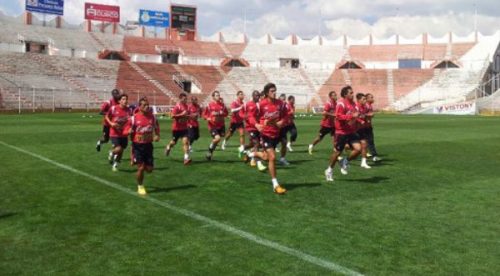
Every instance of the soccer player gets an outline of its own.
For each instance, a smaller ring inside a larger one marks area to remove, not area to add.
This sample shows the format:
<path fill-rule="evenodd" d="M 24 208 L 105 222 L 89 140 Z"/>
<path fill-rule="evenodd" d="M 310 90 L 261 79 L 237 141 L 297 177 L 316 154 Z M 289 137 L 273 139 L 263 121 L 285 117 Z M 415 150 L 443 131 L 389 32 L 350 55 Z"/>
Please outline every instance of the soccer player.
<path fill-rule="evenodd" d="M 207 121 L 209 130 L 212 137 L 213 138 L 209 146 L 208 151 L 206 155 L 206 160 L 212 160 L 213 154 L 221 138 L 225 136 L 225 119 L 228 115 L 228 111 L 225 105 L 223 103 L 219 91 L 214 91 L 212 94 L 212 100 L 205 109 L 204 113 L 204 117 Z"/>
<path fill-rule="evenodd" d="M 362 155 L 361 163 L 361 167 L 367 169 L 371 168 L 367 163 L 367 150 L 368 144 L 367 137 L 368 139 L 367 119 L 366 100 L 366 96 L 362 93 L 356 93 L 356 109 L 359 114 L 357 121 L 357 133 L 359 137 L 361 145 L 361 157 Z"/>
<path fill-rule="evenodd" d="M 151 111 L 148 101 L 144 98 L 139 100 L 138 111 L 132 116 L 131 121 L 130 136 L 131 134 L 135 161 L 137 165 L 137 172 L 136 177 L 138 188 L 138 195 L 146 195 L 146 190 L 143 184 L 144 176 L 144 172 L 152 173 L 154 167 L 153 146 L 153 141 L 158 142 L 160 139 L 160 129 L 155 117 Z"/>
<path fill-rule="evenodd" d="M 257 151 L 260 145 L 260 133 L 255 126 L 259 120 L 260 104 L 259 106 L 260 96 L 260 92 L 255 89 L 252 93 L 252 100 L 245 103 L 242 110 L 242 115 L 245 119 L 245 128 L 249 136 L 249 144 L 244 147 L 251 152 Z M 267 169 L 260 159 L 252 157 L 250 163 L 252 167 L 258 166 L 259 171 L 264 171 Z"/>
<path fill-rule="evenodd" d="M 115 89 L 114 88 L 111 92 L 112 97 L 109 101 L 103 102 L 100 108 L 100 112 L 99 114 L 104 116 L 108 113 L 110 108 L 115 105 L 118 105 L 120 94 L 119 90 Z M 108 142 L 110 137 L 110 127 L 108 123 L 103 116 L 103 120 L 102 125 L 103 125 L 102 132 L 102 137 L 97 141 L 96 148 L 96 149 L 99 153 L 101 149 L 101 145 Z"/>
<path fill-rule="evenodd" d="M 330 91 L 328 95 L 329 97 L 329 101 L 325 103 L 322 115 L 323 115 L 320 125 L 320 129 L 318 135 L 310 145 L 309 144 L 308 151 L 311 156 L 312 155 L 314 146 L 317 145 L 328 133 L 333 138 L 335 134 L 335 110 L 337 102 L 337 96 L 335 91 Z"/>
<path fill-rule="evenodd" d="M 373 128 L 372 124 L 372 120 L 374 116 L 373 105 L 374 101 L 374 97 L 372 94 L 368 93 L 366 95 L 367 123 L 368 129 L 367 133 L 368 147 L 369 153 L 373 156 L 372 160 L 375 162 L 381 161 L 382 160 L 378 155 L 375 145 L 374 138 Z"/>
<path fill-rule="evenodd" d="M 296 140 L 298 136 L 298 132 L 296 126 L 294 122 L 295 116 L 295 98 L 293 95 L 289 95 L 291 96 L 288 96 L 288 101 L 286 104 L 287 108 L 288 124 L 286 127 L 287 128 L 286 133 L 290 132 L 290 141 L 289 139 L 286 145 L 288 151 L 293 152 L 292 144 L 295 143 Z"/>
<path fill-rule="evenodd" d="M 189 146 L 188 129 L 189 111 L 187 103 L 187 94 L 183 92 L 179 96 L 179 102 L 176 104 L 171 113 L 171 117 L 173 118 L 172 127 L 172 140 L 166 145 L 165 150 L 165 155 L 169 156 L 171 150 L 176 144 L 179 139 L 182 139 L 184 155 L 184 165 L 188 165 L 191 163 L 191 159 L 189 155 Z"/>
<path fill-rule="evenodd" d="M 350 86 L 344 86 L 341 91 L 341 95 L 342 99 L 337 103 L 335 115 L 336 118 L 335 123 L 335 140 L 334 151 L 331 156 L 328 168 L 325 171 L 326 181 L 333 182 L 333 170 L 338 158 L 342 153 L 347 143 L 349 145 L 352 151 L 348 158 L 344 158 L 340 160 L 341 169 L 341 173 L 345 175 L 348 174 L 348 162 L 356 158 L 360 154 L 361 148 L 358 135 L 356 133 L 356 121 L 359 115 L 355 108 L 355 104 L 353 100 L 354 96 L 354 92 Z"/>
<path fill-rule="evenodd" d="M 280 100 L 276 98 L 276 93 L 277 89 L 275 84 L 269 83 L 264 86 L 263 93 L 266 97 L 259 102 L 260 107 L 259 112 L 260 121 L 254 126 L 260 131 L 264 150 L 263 152 L 254 152 L 249 154 L 249 157 L 258 157 L 264 160 L 268 160 L 269 172 L 272 179 L 273 191 L 276 193 L 281 195 L 286 193 L 286 189 L 280 186 L 277 179 L 276 167 L 275 163 L 276 157 L 275 149 L 280 140 L 280 128 L 282 128 L 284 122 L 283 119 L 285 115 L 285 104 Z"/>
<path fill-rule="evenodd" d="M 199 139 L 200 135 L 198 118 L 202 115 L 202 109 L 200 105 L 198 103 L 198 99 L 195 95 L 191 97 L 191 102 L 188 106 L 189 115 L 188 126 L 189 147 L 189 151 L 192 152 L 192 146 L 195 141 Z"/>
<path fill-rule="evenodd" d="M 121 160 L 123 152 L 126 148 L 128 144 L 128 137 L 130 126 L 129 121 L 130 115 L 130 111 L 128 107 L 128 96 L 125 94 L 121 94 L 119 100 L 119 105 L 112 106 L 106 115 L 105 119 L 110 126 L 110 135 L 113 147 L 112 152 L 112 157 L 110 162 L 112 163 L 112 171 L 118 171 L 118 166 Z"/>
<path fill-rule="evenodd" d="M 228 141 L 232 136 L 237 129 L 238 129 L 240 146 L 238 150 L 239 151 L 238 155 L 240 159 L 244 149 L 245 144 L 244 127 L 244 120 L 241 115 L 240 111 L 241 111 L 244 105 L 244 93 L 241 91 L 237 91 L 237 99 L 231 103 L 230 108 L 231 114 L 231 119 L 230 123 L 229 132 L 226 134 L 221 146 L 221 149 L 224 151 Z"/>
<path fill-rule="evenodd" d="M 291 137 L 292 140 L 294 135 L 293 130 L 295 126 L 293 122 L 294 110 L 293 106 L 286 102 L 286 94 L 281 94 L 279 98 L 284 104 L 285 113 L 283 119 L 283 125 L 280 131 L 280 140 L 281 146 L 279 164 L 288 167 L 289 163 L 286 159 L 287 149 L 293 151 L 289 145 L 287 136 L 288 132 L 292 132 Z M 295 136 L 296 134 L 296 127 L 295 129 Z M 293 97 L 292 95 L 288 98 Z"/>

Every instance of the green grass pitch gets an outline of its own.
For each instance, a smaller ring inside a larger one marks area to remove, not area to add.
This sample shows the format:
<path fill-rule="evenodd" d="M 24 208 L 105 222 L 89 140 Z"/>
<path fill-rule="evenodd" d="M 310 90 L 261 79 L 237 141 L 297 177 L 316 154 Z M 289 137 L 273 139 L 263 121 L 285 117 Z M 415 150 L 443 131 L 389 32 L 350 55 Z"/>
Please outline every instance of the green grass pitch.
<path fill-rule="evenodd" d="M 278 168 L 278 180 L 289 192 L 283 196 L 273 194 L 269 175 L 250 167 L 237 159 L 235 136 L 226 151 L 216 150 L 212 163 L 205 162 L 204 155 L 209 142 L 206 124 L 202 121 L 201 139 L 194 144 L 193 165 L 183 167 L 181 147 L 177 144 L 169 158 L 163 156 L 163 148 L 170 136 L 170 120 L 161 120 L 162 138 L 155 148 L 156 171 L 144 178 L 150 201 L 107 186 L 84 175 L 78 174 L 12 148 L 8 144 L 118 185 L 135 193 L 135 168 L 128 166 L 128 150 L 119 172 L 113 173 L 107 162 L 107 144 L 99 154 L 94 149 L 100 130 L 100 117 L 82 114 L 0 115 L 0 275 L 193 275 L 328 275 L 342 273 L 300 258 L 306 254 L 362 274 L 377 275 L 496 275 L 500 269 L 500 118 L 491 117 L 411 116 L 381 115 L 375 118 L 376 144 L 384 160 L 369 170 L 359 168 L 359 161 L 352 162 L 349 175 L 343 177 L 336 166 L 334 184 L 325 182 L 323 173 L 332 147 L 329 137 L 316 147 L 314 155 L 308 155 L 307 146 L 318 130 L 319 118 L 298 119 L 299 139 L 288 159 L 292 165 Z M 154 202 L 166 203 L 299 252 L 299 257 L 259 243 L 206 222 L 174 211 Z"/>

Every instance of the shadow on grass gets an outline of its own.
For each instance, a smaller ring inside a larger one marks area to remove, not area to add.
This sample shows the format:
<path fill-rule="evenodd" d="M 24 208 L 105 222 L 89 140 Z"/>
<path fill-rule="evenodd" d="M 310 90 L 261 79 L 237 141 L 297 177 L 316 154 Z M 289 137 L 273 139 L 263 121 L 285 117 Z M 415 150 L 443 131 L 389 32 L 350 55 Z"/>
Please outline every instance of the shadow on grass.
<path fill-rule="evenodd" d="M 283 187 L 290 191 L 297 189 L 306 188 L 316 188 L 322 185 L 319 183 L 295 183 L 297 184 L 289 183 L 285 183 L 284 182 Z"/>
<path fill-rule="evenodd" d="M 0 219 L 5 219 L 16 215 L 16 213 L 3 213 L 5 214 L 0 214 Z"/>
<path fill-rule="evenodd" d="M 179 186 L 165 188 L 159 187 L 153 187 L 155 186 L 148 187 L 148 193 L 165 193 L 177 190 L 186 190 L 196 188 L 198 187 L 194 185 L 181 185 Z"/>
<path fill-rule="evenodd" d="M 137 169 L 134 165 L 134 167 L 130 167 L 126 169 L 119 168 L 119 172 L 132 173 L 136 173 L 137 171 Z M 153 171 L 153 173 L 156 171 L 164 171 L 170 169 L 167 167 L 160 167 L 156 168 L 156 166 Z M 147 172 L 146 174 L 148 174 Z"/>
<path fill-rule="evenodd" d="M 390 179 L 389 177 L 378 176 L 374 176 L 372 177 L 359 179 L 344 179 L 341 181 L 354 182 L 365 184 L 366 183 L 373 184 L 377 184 L 383 182 L 384 182 Z"/>

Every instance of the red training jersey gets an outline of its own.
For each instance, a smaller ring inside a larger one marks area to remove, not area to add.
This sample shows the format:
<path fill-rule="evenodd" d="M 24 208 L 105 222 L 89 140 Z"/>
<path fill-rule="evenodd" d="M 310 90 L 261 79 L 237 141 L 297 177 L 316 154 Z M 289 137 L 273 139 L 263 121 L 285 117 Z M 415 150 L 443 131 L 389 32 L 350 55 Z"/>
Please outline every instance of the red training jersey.
<path fill-rule="evenodd" d="M 336 110 L 335 115 L 336 115 L 335 124 L 336 133 L 341 135 L 345 135 L 355 133 L 357 129 L 356 126 L 356 119 L 352 117 L 356 110 L 354 102 L 350 101 L 346 99 L 340 99 L 336 106 Z"/>
<path fill-rule="evenodd" d="M 320 127 L 330 128 L 334 128 L 335 126 L 335 118 L 331 116 L 324 115 L 320 125 L 322 126 Z M 324 104 L 324 112 L 330 113 L 334 113 L 335 115 L 336 105 L 337 105 L 336 101 L 332 100 L 329 101 Z"/>
<path fill-rule="evenodd" d="M 211 101 L 205 109 L 204 114 L 204 118 L 209 121 L 208 122 L 208 126 L 210 130 L 215 129 L 219 129 L 225 126 L 225 119 L 228 115 L 228 111 L 226 107 L 222 102 L 219 102 Z"/>
<path fill-rule="evenodd" d="M 286 110 L 285 105 L 282 100 L 276 99 L 273 101 L 269 99 L 264 99 L 259 103 L 260 107 L 260 110 L 259 114 L 260 118 L 260 122 L 263 126 L 262 135 L 271 138 L 278 138 L 280 133 L 280 128 L 277 126 L 277 122 L 281 121 L 285 116 Z"/>
<path fill-rule="evenodd" d="M 112 106 L 119 105 L 119 103 L 112 98 L 110 100 L 103 102 L 100 108 L 100 114 L 102 115 L 106 115 L 109 111 Z M 105 126 L 109 126 L 108 122 L 107 122 L 104 117 L 103 120 L 102 124 Z"/>
<path fill-rule="evenodd" d="M 127 137 L 130 129 L 129 118 L 130 120 L 130 111 L 128 107 L 122 108 L 119 104 L 111 107 L 108 113 L 109 120 L 115 124 L 115 126 L 110 128 L 110 137 L 117 137 L 115 138 L 123 137 Z"/>
<path fill-rule="evenodd" d="M 158 122 L 153 114 L 149 112 L 145 114 L 139 112 L 132 116 L 131 120 L 132 140 L 135 143 L 143 144 L 152 143 L 155 134 L 160 136 L 160 131 Z"/>
<path fill-rule="evenodd" d="M 367 114 L 366 119 L 367 127 L 372 127 L 372 123 L 373 113 L 374 112 L 373 107 L 371 103 L 366 103 L 365 106 L 366 112 Z"/>
<path fill-rule="evenodd" d="M 284 121 L 283 126 L 288 126 L 294 124 L 294 120 L 295 106 L 289 102 L 285 102 L 284 104 L 285 110 L 284 118 L 283 119 Z"/>
<path fill-rule="evenodd" d="M 172 123 L 172 131 L 180 131 L 187 130 L 188 127 L 189 113 L 188 105 L 184 103 L 177 103 L 173 109 L 172 111 L 172 115 L 174 116 L 182 114 L 185 114 L 182 116 L 172 118 L 174 119 Z"/>
<path fill-rule="evenodd" d="M 259 111 L 260 107 L 258 103 L 256 103 L 253 101 L 248 101 L 250 102 L 245 103 L 243 107 L 240 111 L 241 113 L 240 115 L 245 118 L 245 127 L 246 131 L 250 132 L 253 131 L 258 131 L 255 126 L 255 125 L 259 120 Z"/>
<path fill-rule="evenodd" d="M 357 128 L 360 129 L 366 128 L 368 127 L 367 122 L 367 113 L 366 106 L 359 103 L 356 103 L 356 109 L 359 113 L 359 115 L 356 121 L 357 121 Z"/>
<path fill-rule="evenodd" d="M 231 118 L 231 123 L 242 123 L 244 120 L 240 112 L 243 106 L 244 106 L 244 102 L 242 100 L 236 99 L 238 100 L 233 101 L 230 106 L 232 115 Z"/>
<path fill-rule="evenodd" d="M 190 115 L 188 122 L 188 127 L 191 128 L 195 128 L 199 127 L 199 124 L 198 119 L 202 114 L 202 108 L 197 104 L 192 104 L 192 103 L 188 105 L 189 116 Z"/>

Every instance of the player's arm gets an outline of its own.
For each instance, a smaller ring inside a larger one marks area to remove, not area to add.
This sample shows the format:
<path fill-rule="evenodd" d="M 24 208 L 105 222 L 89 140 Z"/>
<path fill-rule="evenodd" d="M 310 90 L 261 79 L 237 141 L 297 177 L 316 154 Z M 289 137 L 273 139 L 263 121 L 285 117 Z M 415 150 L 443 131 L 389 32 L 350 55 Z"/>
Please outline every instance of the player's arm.
<path fill-rule="evenodd" d="M 338 104 L 336 108 L 336 110 L 335 115 L 337 120 L 342 121 L 351 121 L 353 118 L 353 114 L 345 114 L 347 113 L 345 108 L 343 104 Z"/>
<path fill-rule="evenodd" d="M 110 109 L 106 115 L 105 118 L 106 122 L 112 127 L 115 127 L 116 125 L 112 120 L 112 109 Z"/>
<path fill-rule="evenodd" d="M 154 135 L 153 139 L 156 143 L 157 142 L 160 140 L 160 128 L 159 123 L 156 119 L 155 117 L 153 124 L 154 131 Z"/>

